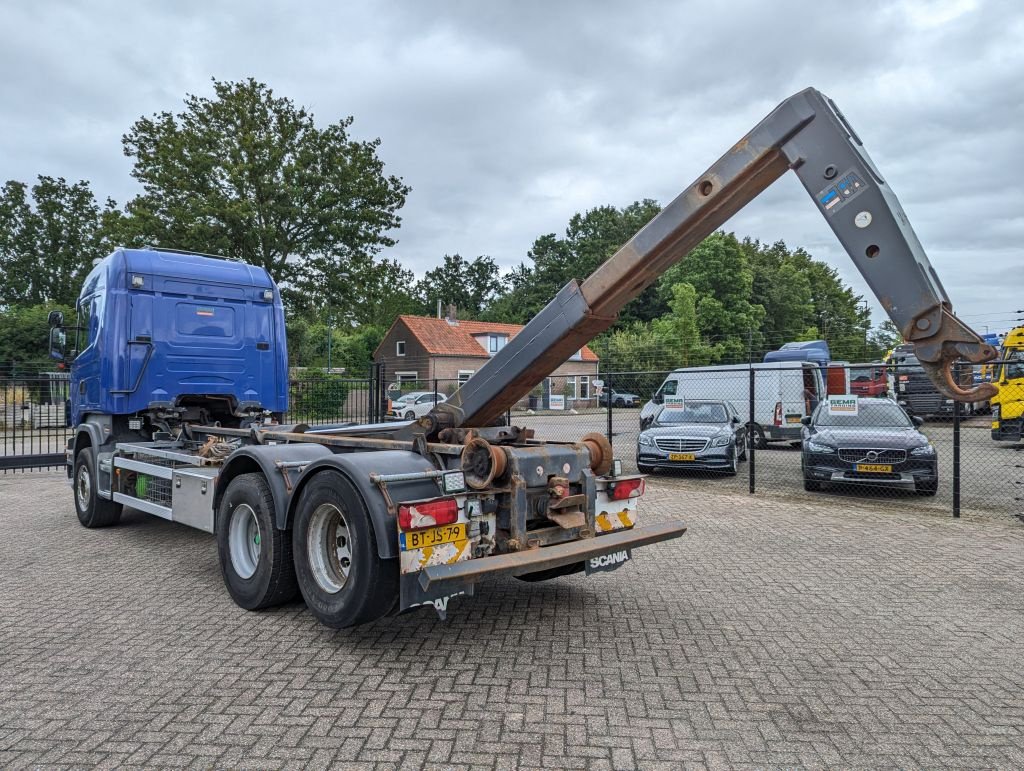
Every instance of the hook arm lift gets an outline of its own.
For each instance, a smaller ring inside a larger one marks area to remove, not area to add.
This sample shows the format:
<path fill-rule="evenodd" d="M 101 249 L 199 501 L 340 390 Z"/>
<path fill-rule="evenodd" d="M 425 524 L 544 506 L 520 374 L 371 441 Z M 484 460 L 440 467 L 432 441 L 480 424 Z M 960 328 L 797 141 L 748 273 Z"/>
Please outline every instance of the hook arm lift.
<path fill-rule="evenodd" d="M 446 428 L 492 426 L 539 382 L 594 337 L 611 326 L 622 308 L 783 174 L 792 168 L 881 304 L 907 341 L 913 342 L 922 366 L 942 394 L 959 401 L 981 401 L 995 394 L 990 383 L 964 390 L 953 375 L 954 362 L 961 359 L 976 363 L 995 359 L 999 353 L 953 314 L 951 303 L 894 193 L 870 159 L 860 139 L 831 99 L 810 87 L 786 99 L 582 283 L 573 280 L 512 339 L 449 399 L 407 430 L 435 435 Z"/>

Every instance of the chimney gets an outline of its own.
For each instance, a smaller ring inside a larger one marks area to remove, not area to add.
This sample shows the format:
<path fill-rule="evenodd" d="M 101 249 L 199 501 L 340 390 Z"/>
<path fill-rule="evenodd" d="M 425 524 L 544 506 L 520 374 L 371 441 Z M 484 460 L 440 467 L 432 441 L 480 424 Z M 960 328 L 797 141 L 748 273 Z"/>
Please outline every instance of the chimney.
<path fill-rule="evenodd" d="M 456 306 L 453 304 L 449 304 L 447 308 L 447 321 L 449 325 L 455 326 L 458 324 L 456 314 Z"/>
<path fill-rule="evenodd" d="M 442 317 L 442 302 L 440 298 L 438 298 L 437 303 L 437 319 L 441 319 Z"/>

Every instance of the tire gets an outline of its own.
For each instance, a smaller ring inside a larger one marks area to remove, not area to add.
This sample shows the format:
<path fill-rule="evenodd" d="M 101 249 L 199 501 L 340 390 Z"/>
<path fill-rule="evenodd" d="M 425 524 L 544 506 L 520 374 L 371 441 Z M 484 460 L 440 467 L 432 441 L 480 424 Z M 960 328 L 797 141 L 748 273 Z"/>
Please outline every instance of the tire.
<path fill-rule="evenodd" d="M 748 431 L 752 433 L 754 438 L 754 447 L 758 450 L 763 450 L 767 448 L 768 442 L 761 426 L 755 423 L 752 423 L 747 426 Z"/>
<path fill-rule="evenodd" d="M 259 610 L 290 602 L 298 596 L 298 588 L 293 564 L 291 532 L 275 529 L 274 502 L 268 482 L 260 472 L 236 476 L 229 484 L 218 508 L 215 528 L 222 577 L 230 595 L 237 605 L 247 610 Z"/>
<path fill-rule="evenodd" d="M 75 509 L 80 523 L 85 527 L 90 529 L 117 525 L 123 509 L 122 505 L 98 496 L 98 482 L 95 465 L 95 457 L 91 447 L 85 447 L 76 455 L 73 472 Z"/>
<path fill-rule="evenodd" d="M 405 413 L 404 418 L 408 420 L 414 420 L 417 418 L 416 417 L 415 413 L 411 410 L 410 410 Z"/>
<path fill-rule="evenodd" d="M 546 581 L 565 576 L 581 572 L 585 570 L 585 562 L 578 562 L 556 568 L 553 568 L 515 576 L 518 580 L 530 583 Z"/>
<path fill-rule="evenodd" d="M 614 402 L 613 406 L 618 408 L 622 408 L 626 405 L 622 399 L 616 399 Z"/>
<path fill-rule="evenodd" d="M 803 483 L 804 490 L 810 492 L 816 492 L 821 490 L 821 482 L 804 478 Z"/>
<path fill-rule="evenodd" d="M 739 459 L 741 461 L 747 461 L 748 457 L 748 453 L 747 446 L 748 439 L 746 433 L 744 433 L 742 440 L 738 443 L 741 448 Z"/>
<path fill-rule="evenodd" d="M 656 467 L 638 463 L 637 466 L 639 473 L 646 474 L 653 474 Z"/>
<path fill-rule="evenodd" d="M 935 496 L 938 488 L 938 480 L 930 482 L 917 483 L 915 488 L 916 494 L 923 496 Z"/>
<path fill-rule="evenodd" d="M 296 546 L 295 566 L 300 590 L 310 610 L 322 624 L 334 628 L 345 628 L 373 621 L 390 613 L 397 603 L 399 595 L 399 572 L 398 559 L 380 559 L 373 527 L 366 506 L 356 488 L 342 475 L 332 470 L 317 473 L 303 489 L 297 507 L 293 531 Z"/>

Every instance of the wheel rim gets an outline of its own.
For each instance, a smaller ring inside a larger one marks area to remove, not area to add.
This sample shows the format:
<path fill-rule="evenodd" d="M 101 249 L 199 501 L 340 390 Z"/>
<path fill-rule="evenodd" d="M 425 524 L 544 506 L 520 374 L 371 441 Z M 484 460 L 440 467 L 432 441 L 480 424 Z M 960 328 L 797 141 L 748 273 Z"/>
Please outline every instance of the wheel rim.
<path fill-rule="evenodd" d="M 87 466 L 83 463 L 79 467 L 76 479 L 75 492 L 79 510 L 83 512 L 87 511 L 89 507 L 91 496 L 91 478 Z"/>
<path fill-rule="evenodd" d="M 261 533 L 255 512 L 248 504 L 240 504 L 234 508 L 230 522 L 228 538 L 231 563 L 234 570 L 243 579 L 249 579 L 256 573 L 260 558 Z"/>
<path fill-rule="evenodd" d="M 350 574 L 352 559 L 350 532 L 343 512 L 333 503 L 326 503 L 319 506 L 312 515 L 307 538 L 307 555 L 312 574 L 319 587 L 329 594 L 340 592 L 346 583 Z"/>
<path fill-rule="evenodd" d="M 412 411 L 408 411 L 405 415 L 406 420 L 407 419 L 414 419 L 416 414 Z"/>

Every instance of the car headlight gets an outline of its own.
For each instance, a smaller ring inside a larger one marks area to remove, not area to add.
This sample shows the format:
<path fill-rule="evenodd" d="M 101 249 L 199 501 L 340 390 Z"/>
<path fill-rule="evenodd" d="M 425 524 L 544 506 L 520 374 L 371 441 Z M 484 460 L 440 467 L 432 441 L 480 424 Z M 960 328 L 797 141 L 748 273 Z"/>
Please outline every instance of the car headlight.
<path fill-rule="evenodd" d="M 935 449 L 933 445 L 927 444 L 910 450 L 910 454 L 913 456 L 931 456 L 935 455 Z"/>
<path fill-rule="evenodd" d="M 713 438 L 710 443 L 710 446 L 715 447 L 721 447 L 729 445 L 733 437 L 729 434 L 718 436 Z"/>
<path fill-rule="evenodd" d="M 834 447 L 812 441 L 808 441 L 806 446 L 807 446 L 808 451 L 816 453 L 828 454 L 836 452 Z"/>
<path fill-rule="evenodd" d="M 643 446 L 654 446 L 654 441 L 652 437 L 648 435 L 644 434 L 640 434 L 639 439 L 639 444 Z"/>

